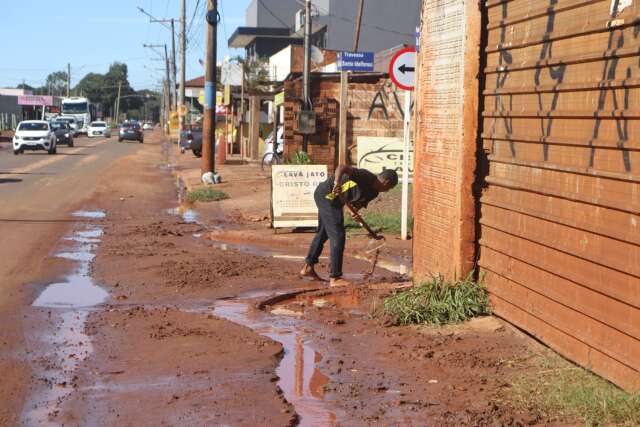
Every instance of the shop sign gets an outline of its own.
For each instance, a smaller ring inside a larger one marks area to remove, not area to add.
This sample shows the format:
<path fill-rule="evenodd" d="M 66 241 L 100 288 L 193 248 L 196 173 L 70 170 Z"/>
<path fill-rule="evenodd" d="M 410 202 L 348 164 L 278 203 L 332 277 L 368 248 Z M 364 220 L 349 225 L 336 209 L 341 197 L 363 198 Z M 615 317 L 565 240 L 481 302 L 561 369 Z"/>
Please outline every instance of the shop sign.
<path fill-rule="evenodd" d="M 402 180 L 403 146 L 403 142 L 402 138 L 385 137 L 357 137 L 358 168 L 363 168 L 377 174 L 386 169 L 392 169 L 397 172 L 400 180 Z M 409 153 L 409 180 L 411 183 L 413 175 L 413 148 Z"/>
<path fill-rule="evenodd" d="M 308 227 L 318 227 L 318 212 L 314 198 L 314 191 L 319 184 L 327 179 L 328 174 L 326 165 L 272 165 L 272 202 L 273 228 Z"/>

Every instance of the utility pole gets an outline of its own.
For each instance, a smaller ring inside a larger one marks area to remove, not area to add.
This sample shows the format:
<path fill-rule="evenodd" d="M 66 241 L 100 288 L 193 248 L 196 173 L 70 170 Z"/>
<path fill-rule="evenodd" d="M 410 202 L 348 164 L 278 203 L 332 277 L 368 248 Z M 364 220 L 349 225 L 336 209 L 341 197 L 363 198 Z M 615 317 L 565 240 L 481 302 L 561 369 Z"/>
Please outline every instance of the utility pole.
<path fill-rule="evenodd" d="M 219 178 L 216 173 L 215 166 L 215 151 L 216 101 L 217 67 L 217 27 L 218 21 L 217 0 L 208 0 L 206 19 L 208 25 L 206 43 L 204 96 L 205 100 L 204 107 L 202 161 L 201 169 L 203 182 L 209 184 L 214 184 L 219 182 Z"/>
<path fill-rule="evenodd" d="M 170 62 L 171 62 L 168 56 L 166 43 L 165 45 L 164 43 L 164 51 L 166 66 L 166 78 L 169 85 L 171 85 L 171 81 L 172 81 L 171 77 L 170 68 Z M 169 96 L 170 106 L 170 108 L 172 104 L 171 99 L 172 92 L 170 89 L 168 95 Z M 175 91 L 175 87 L 174 85 L 174 89 Z"/>
<path fill-rule="evenodd" d="M 177 111 L 177 81 L 176 55 L 175 36 L 174 19 L 171 19 L 172 45 L 172 55 L 171 64 L 172 68 L 171 72 L 172 82 L 172 89 L 173 109 Z"/>
<path fill-rule="evenodd" d="M 179 114 L 180 131 L 184 128 L 184 123 L 185 85 L 186 69 L 185 71 L 186 63 L 186 0 L 181 0 L 181 11 L 180 22 L 181 26 L 180 35 L 180 75 L 179 98 L 178 103 L 180 107 Z"/>
<path fill-rule="evenodd" d="M 305 0 L 305 18 L 304 41 L 304 52 L 303 75 L 303 111 L 309 111 L 311 107 L 310 98 L 310 53 L 311 45 L 310 41 L 311 27 L 311 0 Z M 308 135 L 304 133 L 303 146 L 303 151 L 308 152 Z"/>
<path fill-rule="evenodd" d="M 176 59 L 175 36 L 175 19 L 158 19 L 153 16 L 140 7 L 137 7 L 140 12 L 146 15 L 150 18 L 150 23 L 159 23 L 161 24 L 171 31 L 172 39 L 172 44 L 171 75 L 173 76 L 173 80 L 168 83 L 171 88 L 170 94 L 173 96 L 173 108 L 176 109 L 177 105 L 177 92 L 176 85 L 177 74 Z M 184 10 L 181 18 L 182 22 L 184 19 Z M 180 49 L 184 50 L 184 44 Z M 184 0 L 182 0 L 184 9 Z M 183 25 L 183 32 L 184 30 L 184 23 Z"/>
<path fill-rule="evenodd" d="M 70 97 L 71 76 L 71 68 L 70 63 L 68 63 L 67 82 L 67 97 Z"/>
<path fill-rule="evenodd" d="M 356 22 L 356 27 L 354 39 L 353 52 L 357 52 L 359 47 L 359 43 L 361 28 L 362 16 L 363 14 L 364 0 L 358 0 L 359 2 L 358 6 L 358 10 Z"/>
<path fill-rule="evenodd" d="M 121 87 L 122 82 L 120 80 L 118 83 L 118 92 L 116 106 L 116 125 L 118 122 L 120 110 L 119 109 L 120 105 Z"/>

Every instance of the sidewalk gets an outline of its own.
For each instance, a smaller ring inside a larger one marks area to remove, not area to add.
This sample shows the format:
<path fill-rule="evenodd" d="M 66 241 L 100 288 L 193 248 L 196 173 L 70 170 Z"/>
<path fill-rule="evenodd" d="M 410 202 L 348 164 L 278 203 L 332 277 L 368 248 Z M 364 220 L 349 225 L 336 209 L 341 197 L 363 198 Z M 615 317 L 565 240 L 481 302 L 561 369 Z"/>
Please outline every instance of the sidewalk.
<path fill-rule="evenodd" d="M 222 178 L 222 183 L 213 187 L 229 195 L 227 200 L 205 203 L 199 202 L 184 207 L 195 211 L 203 223 L 215 222 L 212 228 L 217 230 L 209 236 L 212 240 L 245 246 L 250 245 L 265 252 L 302 260 L 313 236 L 312 230 L 300 232 L 289 229 L 274 230 L 270 226 L 270 178 L 268 173 L 255 164 L 228 164 L 217 166 L 217 171 Z M 397 233 L 383 232 L 386 238 L 386 245 L 380 251 L 377 263 L 377 271 L 384 268 L 399 279 L 399 275 L 410 277 L 411 271 L 411 240 L 402 241 Z M 190 151 L 180 155 L 179 149 L 174 145 L 172 155 L 175 173 L 179 187 L 184 189 L 184 194 L 205 187 L 200 180 L 200 171 L 201 159 L 195 157 Z M 371 256 L 364 253 L 369 241 L 364 230 L 349 227 L 346 253 L 347 257 L 364 260 Z M 378 213 L 397 210 L 398 218 L 400 209 L 396 194 L 389 193 L 382 196 L 369 210 Z M 349 270 L 348 260 L 346 260 L 345 272 Z M 328 246 L 324 254 L 328 256 Z"/>

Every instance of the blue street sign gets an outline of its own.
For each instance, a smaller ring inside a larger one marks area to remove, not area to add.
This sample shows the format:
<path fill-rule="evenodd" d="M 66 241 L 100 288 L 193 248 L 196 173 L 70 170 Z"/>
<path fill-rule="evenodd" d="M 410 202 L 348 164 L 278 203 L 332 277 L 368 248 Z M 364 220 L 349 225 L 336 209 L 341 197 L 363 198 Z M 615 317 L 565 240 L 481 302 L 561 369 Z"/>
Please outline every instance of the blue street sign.
<path fill-rule="evenodd" d="M 337 57 L 338 63 L 338 71 L 371 72 L 374 70 L 374 52 L 339 52 Z"/>

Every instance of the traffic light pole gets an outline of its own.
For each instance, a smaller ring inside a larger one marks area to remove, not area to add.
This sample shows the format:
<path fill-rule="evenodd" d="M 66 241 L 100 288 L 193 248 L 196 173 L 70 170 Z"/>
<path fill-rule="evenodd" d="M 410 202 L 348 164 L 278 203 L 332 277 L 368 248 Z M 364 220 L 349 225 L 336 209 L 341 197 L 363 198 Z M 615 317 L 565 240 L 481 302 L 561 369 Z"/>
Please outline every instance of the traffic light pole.
<path fill-rule="evenodd" d="M 202 149 L 202 163 L 201 167 L 202 177 L 202 181 L 207 184 L 215 184 L 220 182 L 220 178 L 217 174 L 215 168 L 215 153 L 216 101 L 216 92 L 217 34 L 218 15 L 217 6 L 217 0 L 208 0 L 208 11 L 206 15 L 207 29 L 205 67 L 204 100 L 204 111 Z"/>

